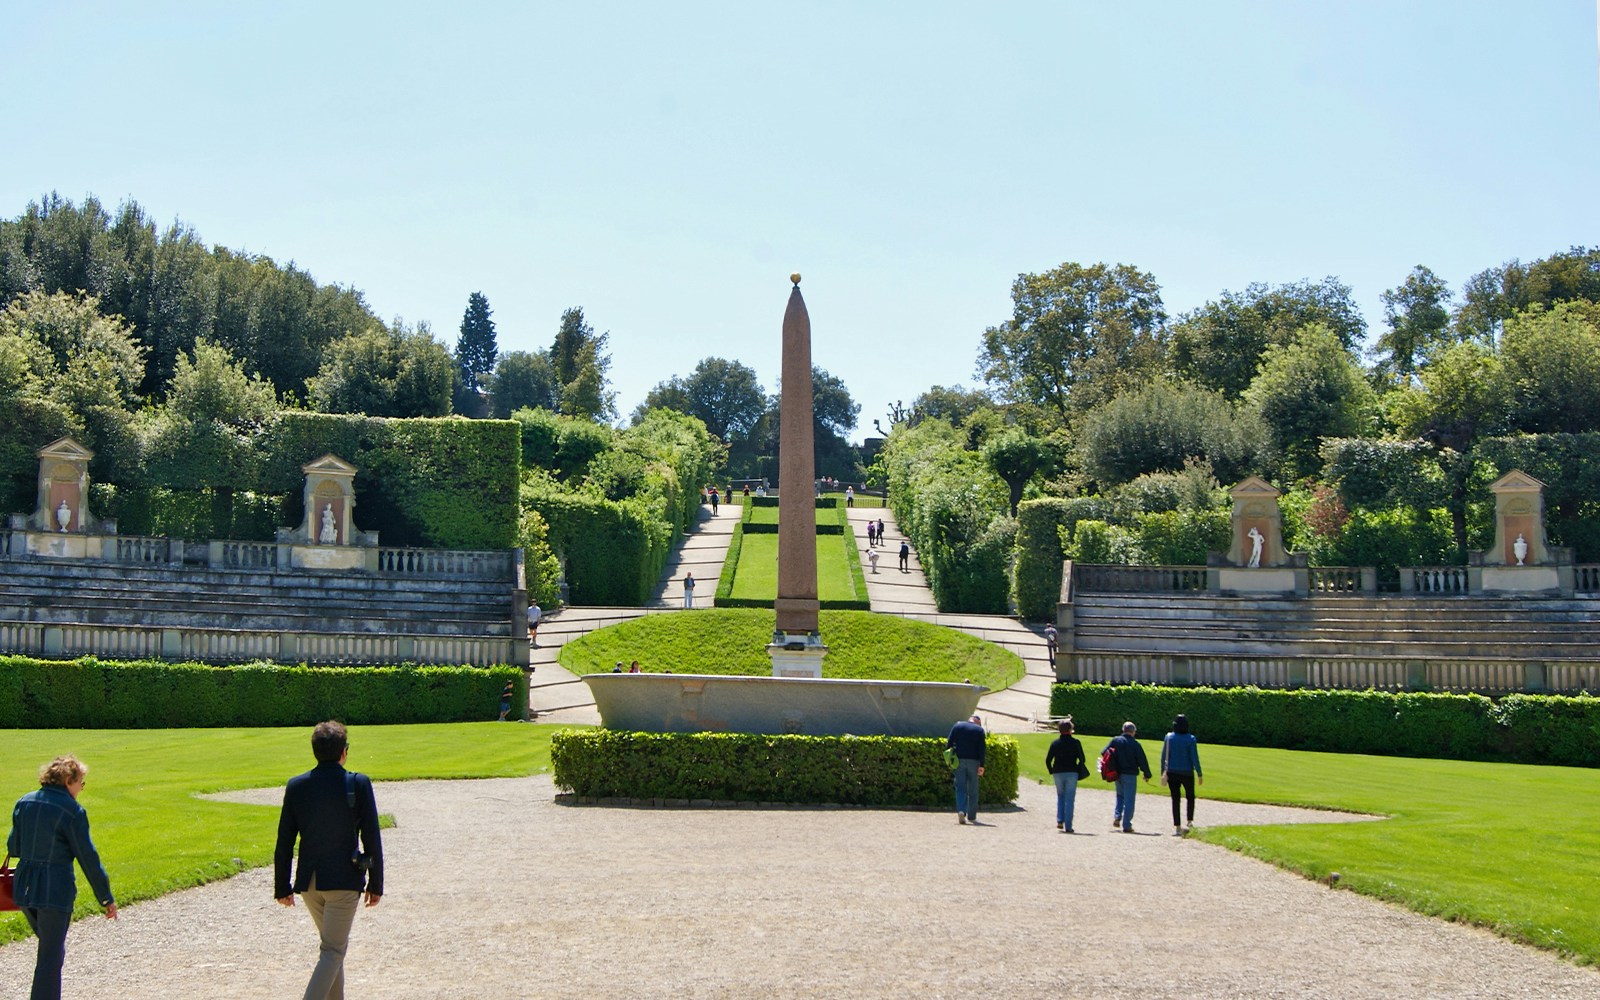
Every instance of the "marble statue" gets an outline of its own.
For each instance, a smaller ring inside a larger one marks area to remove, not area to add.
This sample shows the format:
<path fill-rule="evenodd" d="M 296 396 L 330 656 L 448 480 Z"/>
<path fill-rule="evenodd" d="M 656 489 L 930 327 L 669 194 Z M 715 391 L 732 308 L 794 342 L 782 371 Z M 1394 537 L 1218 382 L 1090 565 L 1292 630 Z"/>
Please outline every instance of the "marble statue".
<path fill-rule="evenodd" d="M 1516 561 L 1516 566 L 1524 566 L 1529 547 L 1524 535 L 1519 533 L 1512 546 Z"/>
<path fill-rule="evenodd" d="M 66 532 L 71 521 L 71 510 L 67 502 L 63 500 L 55 511 L 55 517 L 59 525 L 59 529 L 62 533 Z"/>
<path fill-rule="evenodd" d="M 1264 542 L 1264 537 L 1257 527 L 1252 526 L 1247 534 L 1252 544 L 1251 553 L 1247 564 L 1247 568 L 1260 568 Z"/>
<path fill-rule="evenodd" d="M 321 528 L 318 538 L 320 543 L 328 544 L 337 543 L 338 537 L 334 514 L 330 503 L 326 503 L 323 509 L 321 517 Z"/>

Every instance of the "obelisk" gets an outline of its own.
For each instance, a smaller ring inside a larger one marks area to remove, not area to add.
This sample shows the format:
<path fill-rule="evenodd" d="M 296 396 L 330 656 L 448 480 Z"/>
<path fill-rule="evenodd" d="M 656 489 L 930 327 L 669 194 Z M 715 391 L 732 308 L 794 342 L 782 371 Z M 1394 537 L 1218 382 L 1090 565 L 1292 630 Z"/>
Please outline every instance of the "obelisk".
<path fill-rule="evenodd" d="M 820 639 L 816 552 L 814 414 L 809 317 L 799 288 L 800 274 L 791 274 L 793 286 L 783 321 L 781 381 L 779 487 L 779 543 L 775 633 L 768 652 L 772 655 L 774 676 L 821 677 L 822 658 L 826 651 Z"/>

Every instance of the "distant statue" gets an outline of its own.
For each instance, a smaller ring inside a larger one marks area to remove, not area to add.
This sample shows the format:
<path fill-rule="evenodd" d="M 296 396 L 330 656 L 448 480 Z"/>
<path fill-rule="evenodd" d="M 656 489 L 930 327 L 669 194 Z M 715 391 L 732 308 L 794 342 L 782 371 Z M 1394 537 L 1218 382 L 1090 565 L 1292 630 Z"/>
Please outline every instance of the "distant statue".
<path fill-rule="evenodd" d="M 1524 566 L 1529 547 L 1524 535 L 1519 533 L 1512 546 L 1516 561 L 1516 566 Z"/>
<path fill-rule="evenodd" d="M 71 519 L 71 510 L 66 500 L 63 500 L 55 511 L 55 517 L 59 525 L 60 532 L 67 532 Z"/>
<path fill-rule="evenodd" d="M 334 514 L 330 503 L 326 503 L 321 516 L 321 528 L 318 538 L 319 542 L 325 544 L 337 543 L 338 537 Z"/>
<path fill-rule="evenodd" d="M 1248 568 L 1259 568 L 1261 563 L 1264 541 L 1264 536 L 1256 527 L 1252 526 L 1247 534 L 1252 544 L 1251 553 L 1247 564 Z"/>

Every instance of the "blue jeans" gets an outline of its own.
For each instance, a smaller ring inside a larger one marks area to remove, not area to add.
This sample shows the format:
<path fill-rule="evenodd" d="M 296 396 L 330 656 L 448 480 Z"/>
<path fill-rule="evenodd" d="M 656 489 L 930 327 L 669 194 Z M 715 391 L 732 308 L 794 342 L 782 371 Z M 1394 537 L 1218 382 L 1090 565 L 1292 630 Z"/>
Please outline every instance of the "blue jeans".
<path fill-rule="evenodd" d="M 35 968 L 29 1000 L 58 1000 L 61 996 L 61 980 L 64 961 L 65 941 L 71 921 L 71 911 L 26 906 L 22 910 L 25 919 L 38 938 Z"/>
<path fill-rule="evenodd" d="M 960 758 L 953 775 L 957 812 L 965 814 L 969 820 L 975 821 L 978 802 L 979 782 L 978 768 L 979 764 L 976 759 Z"/>
<path fill-rule="evenodd" d="M 1053 774 L 1057 795 L 1057 822 L 1070 831 L 1073 827 L 1073 819 L 1078 775 L 1074 772 L 1058 772 Z"/>
<path fill-rule="evenodd" d="M 1116 784 L 1116 796 L 1113 822 L 1120 823 L 1124 830 L 1131 830 L 1135 807 L 1135 803 L 1139 774 L 1137 772 L 1119 774 Z"/>

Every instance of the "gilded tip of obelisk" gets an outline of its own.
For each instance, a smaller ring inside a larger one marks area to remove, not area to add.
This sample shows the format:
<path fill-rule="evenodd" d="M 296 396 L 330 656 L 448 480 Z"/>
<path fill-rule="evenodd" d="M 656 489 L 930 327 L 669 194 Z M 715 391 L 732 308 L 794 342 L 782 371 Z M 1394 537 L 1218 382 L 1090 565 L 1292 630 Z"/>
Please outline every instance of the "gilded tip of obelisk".
<path fill-rule="evenodd" d="M 790 280 L 797 287 L 801 280 L 801 276 L 799 272 L 795 272 L 790 274 Z"/>

